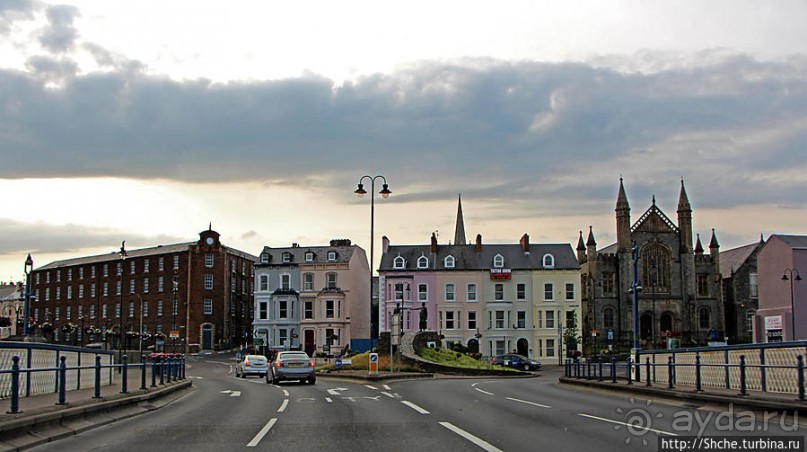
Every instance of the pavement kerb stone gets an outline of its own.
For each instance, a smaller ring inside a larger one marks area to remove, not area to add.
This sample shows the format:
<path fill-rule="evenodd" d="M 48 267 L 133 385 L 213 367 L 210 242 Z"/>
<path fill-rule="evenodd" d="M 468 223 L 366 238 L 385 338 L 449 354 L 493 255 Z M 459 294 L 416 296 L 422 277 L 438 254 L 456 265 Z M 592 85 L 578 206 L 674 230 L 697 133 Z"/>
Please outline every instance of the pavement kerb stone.
<path fill-rule="evenodd" d="M 637 383 L 630 386 L 622 382 L 618 383 L 603 382 L 564 377 L 560 377 L 558 381 L 562 384 L 575 385 L 609 391 L 638 394 L 651 395 L 697 402 L 709 402 L 727 405 L 731 404 L 752 409 L 774 411 L 797 411 L 801 413 L 807 413 L 807 403 L 794 399 L 790 401 L 782 399 L 764 398 L 740 395 L 738 391 L 737 395 L 729 395 L 680 390 L 673 390 L 655 387 L 649 387 L 641 383 Z"/>

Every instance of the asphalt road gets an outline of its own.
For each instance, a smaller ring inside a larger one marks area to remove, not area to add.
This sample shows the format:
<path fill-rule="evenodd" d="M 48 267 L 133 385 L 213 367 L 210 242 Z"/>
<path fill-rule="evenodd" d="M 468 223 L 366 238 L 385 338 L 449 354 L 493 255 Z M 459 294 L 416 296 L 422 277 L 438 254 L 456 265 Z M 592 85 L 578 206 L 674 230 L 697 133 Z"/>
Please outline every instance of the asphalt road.
<path fill-rule="evenodd" d="M 34 449 L 69 451 L 283 450 L 294 451 L 458 451 L 462 450 L 551 451 L 649 451 L 658 450 L 658 438 L 677 438 L 701 434 L 740 437 L 752 435 L 778 435 L 804 439 L 804 427 L 794 432 L 794 420 L 770 416 L 763 428 L 762 417 L 744 417 L 742 410 L 724 407 L 682 405 L 677 401 L 633 399 L 623 394 L 586 391 L 557 384 L 558 370 L 542 370 L 538 378 L 516 379 L 458 379 L 410 380 L 375 384 L 320 378 L 315 386 L 289 382 L 274 386 L 258 378 L 235 379 L 231 362 L 225 355 L 191 358 L 188 374 L 197 390 L 152 414 L 113 424 Z"/>

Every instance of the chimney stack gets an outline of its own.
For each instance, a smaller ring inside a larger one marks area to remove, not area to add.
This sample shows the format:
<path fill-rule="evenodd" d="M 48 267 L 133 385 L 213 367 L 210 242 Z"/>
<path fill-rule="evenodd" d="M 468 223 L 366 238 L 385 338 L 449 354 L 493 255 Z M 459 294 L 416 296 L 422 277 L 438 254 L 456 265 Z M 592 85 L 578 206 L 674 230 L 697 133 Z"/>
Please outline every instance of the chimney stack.
<path fill-rule="evenodd" d="M 525 254 L 529 254 L 530 251 L 529 246 L 529 237 L 526 233 L 521 237 L 520 242 L 522 249 Z"/>
<path fill-rule="evenodd" d="M 476 244 L 475 246 L 476 252 L 481 252 L 482 250 L 482 238 L 481 234 L 478 234 L 476 237 Z"/>

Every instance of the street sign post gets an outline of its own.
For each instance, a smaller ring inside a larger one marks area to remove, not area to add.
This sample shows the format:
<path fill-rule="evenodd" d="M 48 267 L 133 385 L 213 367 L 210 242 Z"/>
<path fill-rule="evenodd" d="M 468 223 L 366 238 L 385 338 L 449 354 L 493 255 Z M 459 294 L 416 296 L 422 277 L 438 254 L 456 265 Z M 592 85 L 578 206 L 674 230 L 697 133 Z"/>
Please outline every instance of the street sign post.
<path fill-rule="evenodd" d="M 378 353 L 371 353 L 369 356 L 369 373 L 372 374 L 378 374 Z"/>

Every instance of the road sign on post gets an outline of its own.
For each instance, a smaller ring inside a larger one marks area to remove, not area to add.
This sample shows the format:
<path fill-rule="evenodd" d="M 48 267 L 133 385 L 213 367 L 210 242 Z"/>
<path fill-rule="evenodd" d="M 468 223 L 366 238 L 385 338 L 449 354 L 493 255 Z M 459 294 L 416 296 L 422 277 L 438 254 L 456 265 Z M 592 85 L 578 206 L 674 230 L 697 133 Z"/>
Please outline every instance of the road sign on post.
<path fill-rule="evenodd" d="M 263 346 L 265 345 L 264 340 L 263 338 L 259 338 L 257 337 L 253 339 L 253 342 L 254 346 Z"/>
<path fill-rule="evenodd" d="M 372 374 L 377 374 L 378 372 L 378 353 L 371 353 L 369 356 L 369 373 Z"/>

